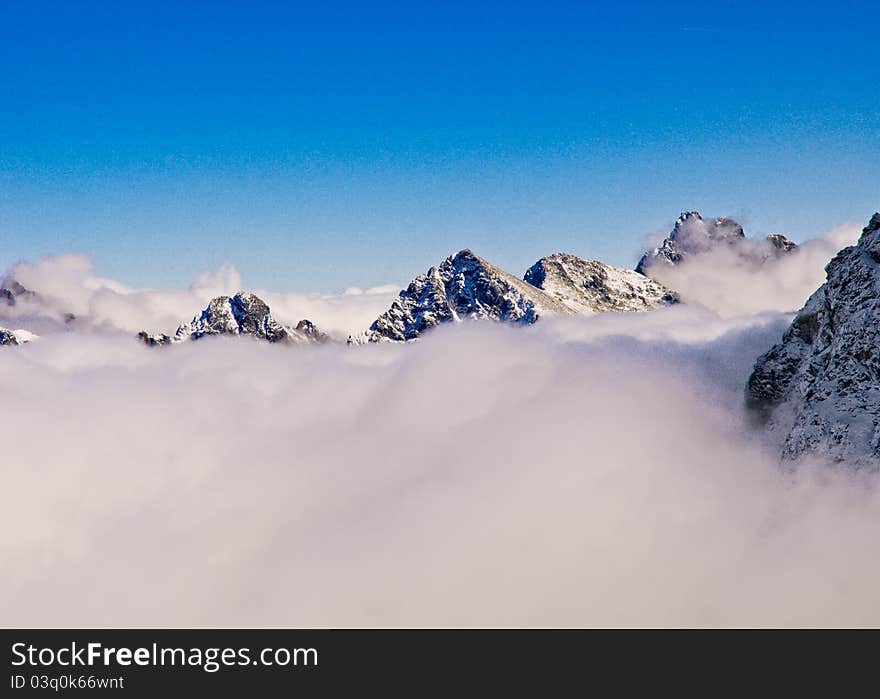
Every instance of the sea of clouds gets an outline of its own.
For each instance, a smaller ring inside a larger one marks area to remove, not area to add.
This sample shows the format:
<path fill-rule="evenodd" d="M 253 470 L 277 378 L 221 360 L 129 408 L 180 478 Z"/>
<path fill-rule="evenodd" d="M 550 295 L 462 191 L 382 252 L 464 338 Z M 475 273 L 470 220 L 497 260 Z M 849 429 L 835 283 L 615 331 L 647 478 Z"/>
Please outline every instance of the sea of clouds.
<path fill-rule="evenodd" d="M 748 427 L 743 411 L 743 387 L 755 358 L 777 341 L 794 311 L 823 279 L 822 268 L 841 242 L 853 242 L 857 228 L 805 245 L 806 252 L 777 263 L 785 272 L 716 269 L 714 280 L 697 273 L 685 296 L 708 300 L 643 314 L 547 318 L 526 329 L 474 322 L 442 327 L 413 345 L 281 347 L 244 339 L 218 338 L 152 351 L 131 336 L 137 329 L 172 330 L 216 293 L 237 291 L 242 282 L 232 267 L 199 278 L 185 291 L 137 290 L 95 276 L 86 257 L 64 256 L 17 267 L 16 277 L 60 301 L 36 342 L 0 351 L 0 473 L 0 620 L 4 625 L 289 626 L 877 625 L 879 497 L 874 477 L 814 462 L 783 470 L 774 444 Z M 389 304 L 393 291 L 378 289 L 338 295 L 266 294 L 274 313 L 288 323 L 304 317 L 342 334 L 362 329 Z M 0 324 L 37 323 L 36 309 L 22 306 Z M 78 316 L 72 324 L 60 319 L 67 310 Z M 740 290 L 735 304 L 723 290 Z"/>

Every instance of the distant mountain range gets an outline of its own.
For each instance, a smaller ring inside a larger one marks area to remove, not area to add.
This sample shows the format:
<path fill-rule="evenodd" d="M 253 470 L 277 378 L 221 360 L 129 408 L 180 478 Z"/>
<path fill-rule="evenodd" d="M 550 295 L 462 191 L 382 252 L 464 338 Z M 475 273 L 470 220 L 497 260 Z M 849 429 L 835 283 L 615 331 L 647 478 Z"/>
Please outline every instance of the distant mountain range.
<path fill-rule="evenodd" d="M 851 465 L 880 469 L 880 212 L 870 219 L 857 244 L 840 251 L 826 267 L 827 280 L 807 301 L 779 342 L 757 360 L 745 390 L 747 410 L 754 422 L 780 438 L 782 459 L 795 459 L 812 452 Z M 717 250 L 732 251 L 738 259 L 760 266 L 783 255 L 796 254 L 799 247 L 783 235 L 772 235 L 760 241 L 746 239 L 741 225 L 727 217 L 704 219 L 698 212 L 684 212 L 668 236 L 642 256 L 634 271 L 558 252 L 538 260 L 520 278 L 497 267 L 470 250 L 462 250 L 414 278 L 385 311 L 364 332 L 349 338 L 349 344 L 414 341 L 438 325 L 472 319 L 522 325 L 535 324 L 541 317 L 643 312 L 680 303 L 677 293 L 653 278 L 655 271 L 686 264 L 694 257 Z M 266 302 L 252 293 L 240 292 L 232 296 L 219 296 L 172 334 L 141 332 L 138 337 L 149 346 L 173 345 L 214 336 L 245 336 L 266 342 L 293 345 L 317 345 L 335 341 L 306 319 L 290 327 L 274 319 Z M 11 278 L 0 284 L 0 311 L 25 303 L 39 305 L 40 296 Z M 36 338 L 28 331 L 0 328 L 0 345 L 18 345 Z"/>
<path fill-rule="evenodd" d="M 633 271 L 563 253 L 554 253 L 535 262 L 520 279 L 465 248 L 412 280 L 385 311 L 364 331 L 348 338 L 350 344 L 413 341 L 436 325 L 468 319 L 487 320 L 526 325 L 550 315 L 588 315 L 606 312 L 642 312 L 678 303 L 680 296 L 651 276 L 655 265 L 681 265 L 690 258 L 720 246 L 742 249 L 742 254 L 758 258 L 791 252 L 798 247 L 782 235 L 769 236 L 757 256 L 754 246 L 747 246 L 742 226 L 730 218 L 703 219 L 699 212 L 686 212 L 680 215 L 671 233 L 652 251 L 646 252 Z M 332 340 L 307 319 L 292 327 L 281 324 L 271 314 L 267 303 L 252 293 L 241 291 L 234 295 L 214 298 L 208 306 L 171 333 L 143 331 L 138 336 L 148 346 L 163 346 L 219 335 L 249 336 L 264 341 L 295 345 L 322 344 Z M 23 298 L 38 299 L 38 295 L 9 278 L 0 287 L 0 302 L 13 307 Z"/>
<path fill-rule="evenodd" d="M 469 319 L 493 320 L 518 324 L 530 324 L 547 315 L 592 314 L 610 310 L 625 312 L 640 311 L 676 302 L 674 294 L 641 274 L 561 253 L 554 254 L 535 263 L 521 279 L 493 265 L 466 248 L 413 280 L 399 295 L 389 310 L 382 314 L 356 342 L 406 341 L 416 339 L 424 332 L 441 323 Z"/>

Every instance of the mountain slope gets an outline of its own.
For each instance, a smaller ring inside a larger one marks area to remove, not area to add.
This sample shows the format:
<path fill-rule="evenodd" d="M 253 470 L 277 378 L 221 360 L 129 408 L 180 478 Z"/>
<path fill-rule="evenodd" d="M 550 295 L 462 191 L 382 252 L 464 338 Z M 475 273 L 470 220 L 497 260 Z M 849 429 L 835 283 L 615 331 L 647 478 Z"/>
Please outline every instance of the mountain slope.
<path fill-rule="evenodd" d="M 308 344 L 323 343 L 329 339 L 308 320 L 301 320 L 295 328 L 282 325 L 271 316 L 269 306 L 261 299 L 252 293 L 240 292 L 233 297 L 223 296 L 214 298 L 203 311 L 188 323 L 180 325 L 173 336 L 163 334 L 153 335 L 142 331 L 138 337 L 150 346 L 157 346 L 195 340 L 214 335 L 247 335 L 267 341 L 294 344 Z"/>
<path fill-rule="evenodd" d="M 398 296 L 387 311 L 377 318 L 361 338 L 352 338 L 352 342 L 410 341 L 439 324 L 466 319 L 485 319 L 522 324 L 534 323 L 541 315 L 572 313 L 567 306 L 539 289 L 489 263 L 466 248 L 449 257 L 437 267 L 432 267 L 424 274 L 417 276 Z"/>
<path fill-rule="evenodd" d="M 565 253 L 555 253 L 536 262 L 525 274 L 525 281 L 541 289 L 576 313 L 587 314 L 610 311 L 623 312 L 642 311 L 678 302 L 675 293 L 640 273 L 610 266 L 597 261 L 587 260 Z"/>
<path fill-rule="evenodd" d="M 817 452 L 836 460 L 862 465 L 880 466 L 880 279 L 880 213 L 876 213 L 864 229 L 857 244 L 840 251 L 826 267 L 827 281 L 810 298 L 795 318 L 779 343 L 758 359 L 746 388 L 747 405 L 755 418 L 781 437 L 783 458 L 793 459 L 807 452 Z"/>

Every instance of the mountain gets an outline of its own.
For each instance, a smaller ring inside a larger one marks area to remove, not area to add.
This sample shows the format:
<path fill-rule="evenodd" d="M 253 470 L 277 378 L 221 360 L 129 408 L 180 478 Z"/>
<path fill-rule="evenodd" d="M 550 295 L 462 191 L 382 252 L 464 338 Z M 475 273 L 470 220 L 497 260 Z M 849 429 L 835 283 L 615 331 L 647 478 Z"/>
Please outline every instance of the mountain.
<path fill-rule="evenodd" d="M 571 309 L 556 298 L 491 264 L 468 249 L 464 249 L 412 280 L 393 302 L 389 310 L 379 316 L 361 337 L 349 339 L 351 343 L 414 340 L 425 331 L 441 323 L 466 319 L 486 319 L 519 324 L 531 324 L 543 315 L 572 313 Z"/>
<path fill-rule="evenodd" d="M 565 253 L 556 253 L 540 260 L 527 270 L 524 280 L 555 298 L 572 311 L 581 315 L 608 311 L 619 312 L 642 311 L 678 302 L 675 293 L 641 273 L 614 267 L 597 261 L 587 260 Z"/>
<path fill-rule="evenodd" d="M 175 335 L 139 333 L 138 337 L 151 347 L 200 339 L 206 336 L 219 335 L 247 335 L 271 342 L 277 342 L 293 344 L 314 344 L 326 342 L 329 338 L 317 329 L 311 321 L 305 320 L 300 321 L 295 328 L 282 325 L 271 316 L 269 306 L 261 299 L 252 293 L 240 292 L 233 297 L 221 296 L 212 299 L 208 306 L 190 322 L 179 326 Z"/>
<path fill-rule="evenodd" d="M 780 436 L 783 459 L 794 459 L 805 453 L 816 452 L 835 460 L 880 467 L 880 304 L 880 213 L 875 213 L 863 231 L 857 244 L 841 250 L 826 267 L 827 281 L 810 298 L 796 316 L 780 342 L 758 359 L 746 386 L 746 404 L 755 420 Z"/>
<path fill-rule="evenodd" d="M 28 290 L 15 280 L 11 279 L 4 279 L 0 285 L 0 303 L 10 306 L 16 305 L 17 301 L 20 297 L 25 298 L 34 296 L 33 292 Z"/>
<path fill-rule="evenodd" d="M 677 220 L 671 233 L 653 250 L 644 253 L 634 271 L 650 276 L 651 268 L 657 264 L 674 266 L 682 263 L 689 257 L 727 246 L 743 257 L 748 258 L 758 264 L 778 255 L 792 252 L 797 249 L 797 244 L 780 234 L 769 235 L 763 242 L 747 239 L 741 225 L 733 219 L 722 217 L 704 219 L 699 212 L 689 211 L 681 214 Z"/>

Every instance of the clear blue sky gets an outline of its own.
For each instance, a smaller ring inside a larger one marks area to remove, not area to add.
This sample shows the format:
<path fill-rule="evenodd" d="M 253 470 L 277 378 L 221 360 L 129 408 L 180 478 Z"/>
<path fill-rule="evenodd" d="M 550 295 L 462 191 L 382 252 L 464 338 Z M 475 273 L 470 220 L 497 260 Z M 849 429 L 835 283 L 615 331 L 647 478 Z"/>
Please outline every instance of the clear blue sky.
<path fill-rule="evenodd" d="M 520 275 L 537 257 L 560 250 L 631 267 L 644 235 L 670 224 L 683 208 L 740 217 L 751 235 L 782 231 L 803 240 L 847 219 L 865 220 L 880 207 L 880 3 L 652 2 L 360 2 L 19 2 L 0 0 L 0 265 L 53 252 L 79 251 L 93 255 L 100 272 L 135 284 L 184 285 L 197 273 L 232 260 L 251 287 L 323 290 L 404 281 L 464 245 Z"/>

